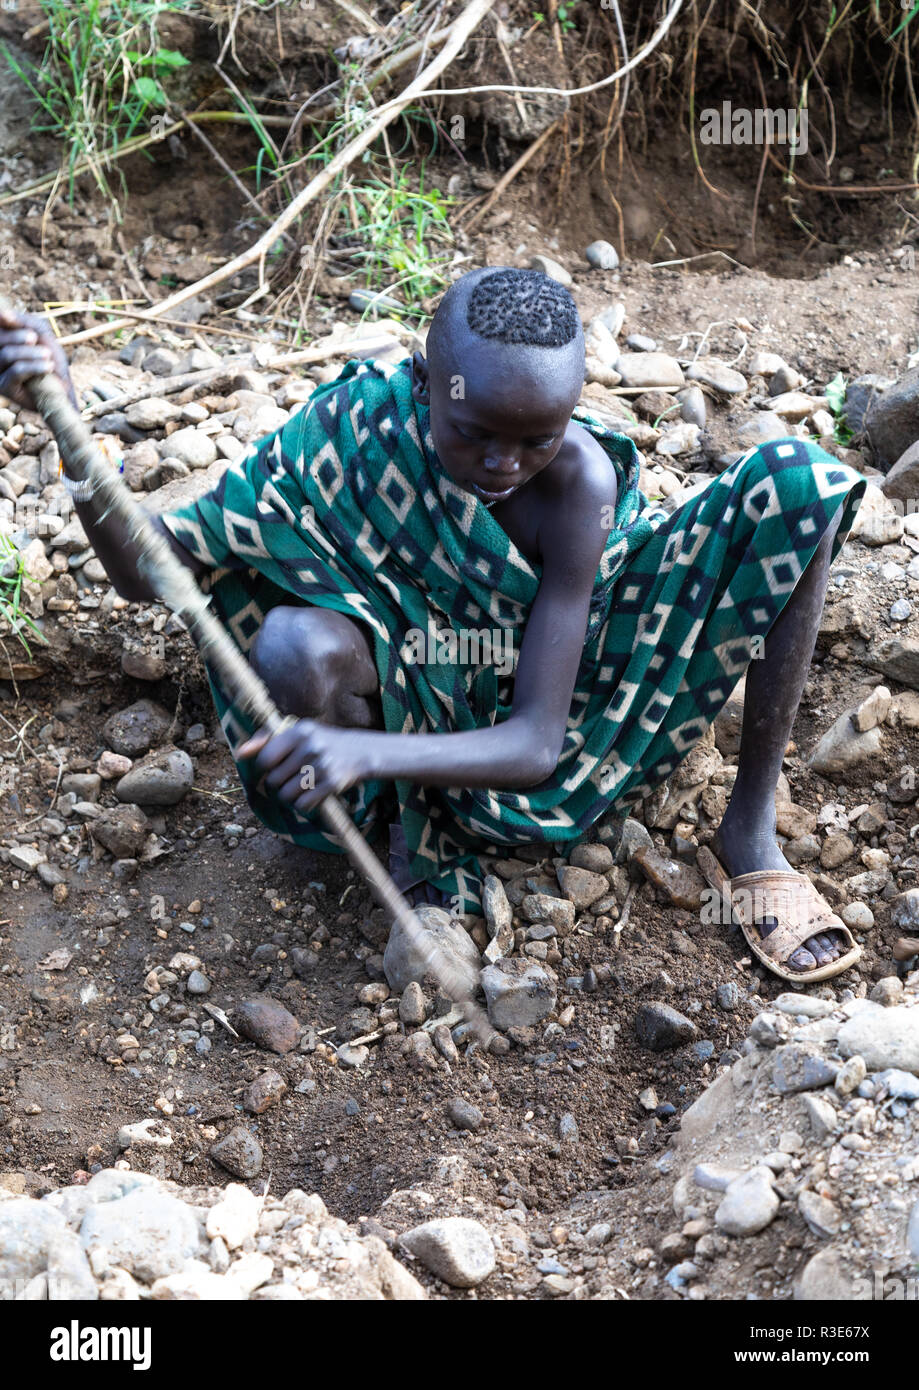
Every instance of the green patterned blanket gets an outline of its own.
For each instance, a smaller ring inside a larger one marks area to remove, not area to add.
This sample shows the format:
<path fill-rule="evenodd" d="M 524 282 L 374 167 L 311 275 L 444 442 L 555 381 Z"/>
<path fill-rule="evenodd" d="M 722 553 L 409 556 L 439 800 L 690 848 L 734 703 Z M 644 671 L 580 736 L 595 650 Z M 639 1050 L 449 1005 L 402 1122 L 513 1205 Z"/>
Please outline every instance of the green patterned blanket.
<path fill-rule="evenodd" d="M 865 480 L 812 444 L 787 439 L 751 452 L 671 515 L 650 504 L 638 490 L 639 462 L 632 442 L 579 411 L 577 418 L 607 450 L 618 473 L 619 495 L 596 580 L 563 750 L 554 774 L 538 786 L 517 792 L 367 782 L 342 794 L 351 815 L 366 833 L 399 810 L 414 871 L 473 910 L 481 902 L 477 852 L 494 845 L 576 841 L 607 812 L 621 814 L 669 775 L 714 719 L 785 602 L 831 518 L 845 505 L 841 538 L 850 526 Z M 227 469 L 212 493 L 162 519 L 183 545 L 212 568 L 209 585 L 215 610 L 242 650 L 247 653 L 267 610 L 279 603 L 303 602 L 340 611 L 363 622 L 372 634 L 386 730 L 394 733 L 464 731 L 499 722 L 510 714 L 514 666 L 540 577 L 485 506 L 447 477 L 432 446 L 427 409 L 412 399 L 410 361 L 351 363 L 275 434 L 260 441 Z M 259 786 L 248 763 L 236 763 L 250 803 L 264 824 L 300 845 L 338 850 L 315 816 L 296 814 Z M 218 713 L 232 751 L 252 732 L 209 672 Z"/>

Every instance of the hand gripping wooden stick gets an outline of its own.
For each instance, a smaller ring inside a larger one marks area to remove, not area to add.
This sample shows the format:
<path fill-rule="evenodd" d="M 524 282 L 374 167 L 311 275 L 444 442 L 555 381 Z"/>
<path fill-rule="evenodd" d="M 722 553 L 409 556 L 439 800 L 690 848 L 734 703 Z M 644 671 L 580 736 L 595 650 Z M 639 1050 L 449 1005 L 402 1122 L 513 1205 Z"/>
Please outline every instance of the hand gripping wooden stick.
<path fill-rule="evenodd" d="M 95 447 L 89 431 L 54 375 L 42 375 L 28 381 L 35 406 L 55 436 L 69 478 L 90 481 L 101 512 L 115 515 L 139 550 L 139 566 L 165 605 L 182 618 L 205 661 L 218 673 L 225 692 L 256 725 L 275 733 L 288 723 L 274 705 L 268 691 L 214 614 L 190 571 L 183 566 L 118 475 Z M 471 998 L 475 986 L 421 927 L 415 915 L 390 876 L 352 822 L 338 797 L 329 795 L 318 808 L 329 832 L 336 836 L 394 923 L 398 923 L 426 962 L 429 975 L 460 1008 L 486 1046 L 494 1033 L 483 1010 Z"/>

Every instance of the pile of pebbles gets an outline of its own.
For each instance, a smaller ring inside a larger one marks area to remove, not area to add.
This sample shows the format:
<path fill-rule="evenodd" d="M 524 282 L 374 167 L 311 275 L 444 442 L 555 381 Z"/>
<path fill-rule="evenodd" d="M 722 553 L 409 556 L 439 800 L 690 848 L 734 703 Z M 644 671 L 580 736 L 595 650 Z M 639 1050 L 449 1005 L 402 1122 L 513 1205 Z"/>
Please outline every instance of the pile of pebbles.
<path fill-rule="evenodd" d="M 0 1180 L 0 1300 L 207 1301 L 418 1300 L 426 1298 L 425 1289 L 375 1232 L 358 1230 L 331 1216 L 319 1196 L 294 1189 L 281 1198 L 258 1196 L 241 1184 L 202 1188 L 178 1187 L 121 1164 L 40 1197 L 16 1193 L 30 1182 L 27 1174 L 9 1174 Z M 405 1257 L 460 1287 L 470 1287 L 489 1275 L 495 1263 L 489 1234 L 476 1222 L 449 1220 L 424 1224 L 404 1234 Z"/>
<path fill-rule="evenodd" d="M 919 1258 L 919 1164 L 915 1146 L 919 1109 L 919 971 L 900 979 L 884 978 L 867 999 L 851 998 L 840 1004 L 810 995 L 784 994 L 753 1020 L 739 1057 L 684 1114 L 675 1148 L 656 1162 L 667 1169 L 676 1228 L 661 1235 L 644 1267 L 656 1266 L 661 1282 L 679 1296 L 698 1299 L 743 1287 L 752 1267 L 758 1269 L 757 1297 L 848 1300 L 883 1297 L 876 1287 L 890 1279 L 908 1280 Z M 766 1246 L 777 1254 L 764 1258 Z"/>

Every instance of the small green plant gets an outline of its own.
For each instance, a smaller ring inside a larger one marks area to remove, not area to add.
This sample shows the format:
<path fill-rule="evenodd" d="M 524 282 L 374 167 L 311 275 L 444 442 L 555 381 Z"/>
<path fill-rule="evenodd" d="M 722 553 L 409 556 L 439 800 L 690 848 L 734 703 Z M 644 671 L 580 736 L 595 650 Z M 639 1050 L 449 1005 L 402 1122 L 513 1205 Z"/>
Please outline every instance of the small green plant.
<path fill-rule="evenodd" d="M 356 255 L 362 266 L 366 285 L 371 288 L 400 289 L 408 305 L 413 306 L 447 284 L 442 272 L 450 258 L 445 250 L 438 253 L 437 246 L 444 247 L 453 239 L 446 210 L 452 201 L 435 189 L 425 190 L 423 167 L 416 190 L 411 185 L 408 171 L 403 167 L 398 172 L 394 183 L 373 177 L 355 189 L 352 206 L 357 223 L 355 230 L 360 244 Z"/>
<path fill-rule="evenodd" d="M 22 608 L 22 585 L 29 577 L 21 554 L 7 537 L 0 535 L 0 616 L 8 625 L 30 658 L 32 653 L 23 631 L 24 627 L 29 628 L 37 638 L 43 642 L 47 640 L 32 619 L 25 614 Z"/>
<path fill-rule="evenodd" d="M 844 419 L 842 414 L 846 398 L 846 380 L 840 372 L 831 380 L 825 389 L 825 393 L 829 409 L 835 419 L 834 438 L 839 445 L 847 445 L 853 437 L 853 432 Z"/>
<path fill-rule="evenodd" d="M 557 12 L 560 26 L 564 31 L 573 31 L 576 26 L 571 16 L 579 0 L 569 0 L 569 3 L 563 3 L 559 4 Z"/>
<path fill-rule="evenodd" d="M 560 28 L 567 33 L 575 30 L 576 26 L 572 17 L 573 11 L 580 0 L 564 0 L 558 6 L 556 12 Z M 541 12 L 533 12 L 532 17 L 535 24 L 545 23 L 546 15 Z"/>
<path fill-rule="evenodd" d="M 357 271 L 362 288 L 385 292 L 398 290 L 406 301 L 405 314 L 422 320 L 427 316 L 419 304 L 449 285 L 444 272 L 451 259 L 453 236 L 447 213 L 454 200 L 426 184 L 426 158 L 417 159 L 410 145 L 422 124 L 436 151 L 439 132 L 435 121 L 416 108 L 407 108 L 382 145 L 364 152 L 361 163 L 365 172 L 359 176 L 341 174 L 332 185 L 328 201 L 337 208 L 324 232 L 337 251 Z M 327 165 L 343 142 L 374 114 L 356 64 L 343 64 L 341 77 L 345 86 L 341 117 L 322 133 L 313 129 L 313 141 L 307 161 Z M 289 170 L 284 165 L 276 171 L 278 179 L 283 179 Z M 400 146 L 394 138 L 401 130 L 405 134 Z"/>
<path fill-rule="evenodd" d="M 40 5 L 48 24 L 48 40 L 40 63 L 21 62 L 4 44 L 2 51 L 9 69 L 27 86 L 37 105 L 33 129 L 56 136 L 67 145 L 68 192 L 72 202 L 75 164 L 88 160 L 99 190 L 114 200 L 107 173 L 108 161 L 142 124 L 167 106 L 164 81 L 189 62 L 179 51 L 160 47 L 156 25 L 162 14 L 186 8 L 175 0 L 43 0 Z"/>

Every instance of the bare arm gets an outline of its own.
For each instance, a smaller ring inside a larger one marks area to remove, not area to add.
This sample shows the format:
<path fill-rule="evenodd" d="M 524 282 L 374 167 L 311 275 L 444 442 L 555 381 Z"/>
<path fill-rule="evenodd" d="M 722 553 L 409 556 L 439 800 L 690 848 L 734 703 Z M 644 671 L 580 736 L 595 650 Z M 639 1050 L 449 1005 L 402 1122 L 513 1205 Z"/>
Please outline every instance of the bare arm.
<path fill-rule="evenodd" d="M 543 569 L 539 591 L 532 607 L 519 654 L 511 715 L 499 725 L 467 732 L 418 736 L 367 733 L 368 740 L 375 740 L 376 776 L 405 778 L 423 785 L 510 789 L 535 785 L 553 773 L 561 752 L 585 635 L 591 594 L 607 534 L 603 524 L 603 508 L 616 500 L 615 472 L 601 450 L 601 458 L 588 453 L 572 461 L 571 467 L 559 469 L 557 499 L 547 498 L 548 523 L 540 529 Z"/>
<path fill-rule="evenodd" d="M 99 503 L 91 497 L 88 501 L 76 502 L 76 510 L 89 541 L 115 589 L 121 597 L 134 602 L 151 602 L 159 600 L 157 594 L 139 568 L 139 554 L 135 543 L 127 537 L 113 517 L 99 518 Z M 172 536 L 159 517 L 151 517 L 152 523 L 169 544 L 176 556 L 199 579 L 209 568 L 189 552 Z"/>

